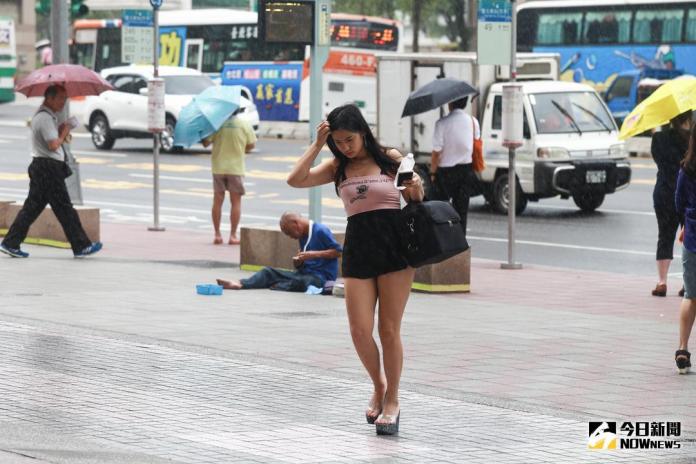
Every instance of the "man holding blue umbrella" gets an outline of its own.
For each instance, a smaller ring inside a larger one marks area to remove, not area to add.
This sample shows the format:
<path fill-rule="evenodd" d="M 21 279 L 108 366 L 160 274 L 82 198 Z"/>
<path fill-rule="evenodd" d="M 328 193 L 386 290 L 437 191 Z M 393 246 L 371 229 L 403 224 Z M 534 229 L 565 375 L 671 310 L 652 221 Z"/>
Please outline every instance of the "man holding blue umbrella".
<path fill-rule="evenodd" d="M 228 243 L 232 245 L 240 244 L 237 231 L 241 215 L 241 198 L 244 193 L 243 178 L 245 171 L 244 156 L 255 147 L 256 137 L 250 124 L 237 116 L 240 110 L 241 86 L 211 86 L 198 95 L 180 112 L 174 135 L 174 144 L 180 146 L 189 146 L 200 141 L 207 147 L 212 143 L 212 167 L 214 194 L 212 217 L 215 233 L 214 244 L 223 244 L 223 239 L 220 231 L 221 213 L 226 191 L 230 193 L 231 207 L 231 231 Z"/>
<path fill-rule="evenodd" d="M 215 233 L 214 244 L 222 244 L 223 240 L 220 230 L 222 207 L 225 197 L 225 193 L 229 192 L 231 207 L 230 215 L 231 229 L 228 244 L 235 245 L 240 243 L 237 233 L 241 215 L 241 198 L 245 192 L 243 181 L 245 170 L 244 156 L 254 148 L 257 139 L 251 126 L 247 121 L 237 117 L 236 111 L 213 135 L 203 140 L 202 144 L 206 147 L 212 144 L 212 169 L 214 192 L 212 211 L 212 219 Z"/>

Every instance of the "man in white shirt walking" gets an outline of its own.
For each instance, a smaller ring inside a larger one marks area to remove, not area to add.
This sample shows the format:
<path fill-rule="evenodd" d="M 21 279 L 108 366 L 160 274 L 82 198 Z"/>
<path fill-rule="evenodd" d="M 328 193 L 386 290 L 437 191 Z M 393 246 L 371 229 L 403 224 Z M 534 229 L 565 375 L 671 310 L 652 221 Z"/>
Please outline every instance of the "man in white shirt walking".
<path fill-rule="evenodd" d="M 437 121 L 434 132 L 430 174 L 432 182 L 437 182 L 443 193 L 451 202 L 461 218 L 461 224 L 466 235 L 467 218 L 470 196 L 477 191 L 478 179 L 472 168 L 472 158 L 474 138 L 480 138 L 480 127 L 477 120 L 464 111 L 468 99 L 466 97 L 449 103 L 449 114 Z"/>

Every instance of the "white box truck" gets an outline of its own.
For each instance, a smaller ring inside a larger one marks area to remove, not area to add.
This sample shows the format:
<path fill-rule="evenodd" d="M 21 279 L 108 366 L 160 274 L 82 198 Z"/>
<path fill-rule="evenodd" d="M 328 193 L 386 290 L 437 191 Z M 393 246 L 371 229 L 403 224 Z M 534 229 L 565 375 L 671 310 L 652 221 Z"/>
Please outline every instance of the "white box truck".
<path fill-rule="evenodd" d="M 606 105 L 596 91 L 586 85 L 559 81 L 559 58 L 558 54 L 518 53 L 517 81 L 522 85 L 524 108 L 524 144 L 516 151 L 517 197 L 516 211 L 522 212 L 529 201 L 558 196 L 572 198 L 578 207 L 585 211 L 593 211 L 601 205 L 606 195 L 628 186 L 631 176 L 631 168 L 622 142 L 618 140 L 618 129 Z M 509 67 L 476 64 L 476 53 L 452 53 L 430 54 L 414 53 L 410 54 L 378 55 L 377 92 L 377 130 L 380 141 L 405 153 L 413 152 L 419 165 L 428 165 L 432 149 L 432 137 L 436 121 L 445 114 L 445 107 L 411 117 L 400 118 L 405 102 L 412 91 L 439 77 L 465 80 L 478 89 L 481 94 L 466 109 L 480 120 L 486 169 L 480 174 L 483 195 L 494 209 L 502 213 L 507 212 L 508 149 L 502 146 L 502 85 L 509 80 Z"/>

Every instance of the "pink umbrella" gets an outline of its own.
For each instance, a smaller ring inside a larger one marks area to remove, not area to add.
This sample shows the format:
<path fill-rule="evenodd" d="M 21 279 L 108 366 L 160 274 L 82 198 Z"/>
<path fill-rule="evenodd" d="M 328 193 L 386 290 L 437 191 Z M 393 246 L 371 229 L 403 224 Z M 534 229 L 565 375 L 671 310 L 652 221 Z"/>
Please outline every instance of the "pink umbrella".
<path fill-rule="evenodd" d="M 97 95 L 107 90 L 111 90 L 114 88 L 95 72 L 81 65 L 61 64 L 57 64 L 43 67 L 32 72 L 16 84 L 15 90 L 29 97 L 43 96 L 46 88 L 52 85 L 62 85 L 66 90 L 68 97 L 84 96 L 89 95 Z"/>

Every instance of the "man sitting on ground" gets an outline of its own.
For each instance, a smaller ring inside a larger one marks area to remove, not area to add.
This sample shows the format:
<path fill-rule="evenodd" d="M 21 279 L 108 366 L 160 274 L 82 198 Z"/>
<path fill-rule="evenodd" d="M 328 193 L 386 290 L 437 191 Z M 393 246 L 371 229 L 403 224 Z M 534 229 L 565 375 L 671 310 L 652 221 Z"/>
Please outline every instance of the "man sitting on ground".
<path fill-rule="evenodd" d="M 217 278 L 217 283 L 225 289 L 252 289 L 269 288 L 275 290 L 305 292 L 310 285 L 322 289 L 326 281 L 336 280 L 338 271 L 338 258 L 341 254 L 343 248 L 336 241 L 332 233 L 325 225 L 313 222 L 296 213 L 284 213 L 280 220 L 280 226 L 282 233 L 294 239 L 299 240 L 300 250 L 293 260 L 296 270 L 289 271 L 266 267 L 249 278 L 238 281 L 228 281 Z"/>

